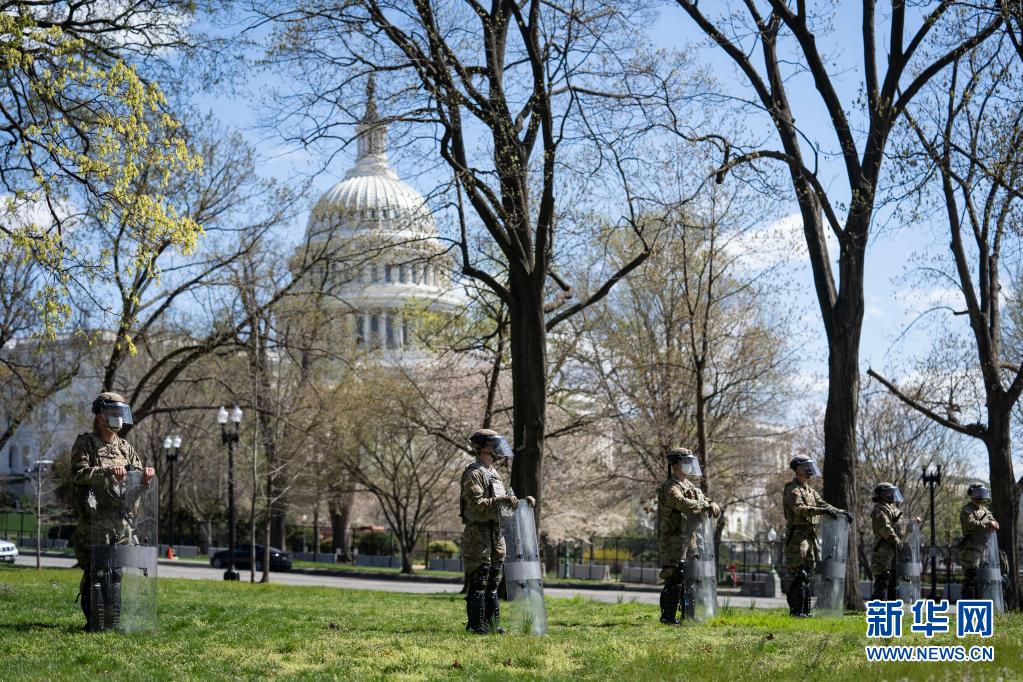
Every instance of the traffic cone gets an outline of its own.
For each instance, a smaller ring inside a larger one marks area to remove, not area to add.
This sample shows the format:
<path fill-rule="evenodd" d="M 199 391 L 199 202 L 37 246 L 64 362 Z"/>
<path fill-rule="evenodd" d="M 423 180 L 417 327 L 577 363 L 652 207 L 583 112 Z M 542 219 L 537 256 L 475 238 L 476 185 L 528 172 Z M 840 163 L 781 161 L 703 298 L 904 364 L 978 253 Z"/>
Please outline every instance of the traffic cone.
<path fill-rule="evenodd" d="M 167 549 L 166 558 L 169 559 L 175 559 L 175 555 L 172 547 L 168 545 Z"/>

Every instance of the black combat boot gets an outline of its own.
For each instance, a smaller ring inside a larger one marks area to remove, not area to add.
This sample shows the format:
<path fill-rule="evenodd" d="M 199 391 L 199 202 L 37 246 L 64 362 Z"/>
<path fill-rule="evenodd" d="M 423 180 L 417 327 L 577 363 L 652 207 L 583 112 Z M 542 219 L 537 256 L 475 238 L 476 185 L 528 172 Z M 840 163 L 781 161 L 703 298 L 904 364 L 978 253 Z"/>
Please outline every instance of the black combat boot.
<path fill-rule="evenodd" d="M 681 587 L 670 578 L 666 582 L 660 594 L 660 607 L 661 611 L 660 622 L 669 625 L 679 625 L 678 612 L 681 595 Z"/>
<path fill-rule="evenodd" d="M 498 591 L 494 589 L 485 592 L 485 600 L 484 623 L 487 628 L 498 634 L 504 634 L 505 630 L 500 627 L 500 611 Z"/>
<path fill-rule="evenodd" d="M 102 577 L 96 576 L 91 580 L 88 620 L 87 630 L 91 632 L 98 632 L 105 629 L 105 604 Z"/>
<path fill-rule="evenodd" d="M 115 630 L 120 628 L 121 606 L 121 581 L 123 574 L 123 569 L 115 569 L 111 574 L 111 580 L 105 612 L 106 621 L 105 619 L 106 628 Z"/>
<path fill-rule="evenodd" d="M 812 617 L 812 588 L 810 578 L 811 572 L 804 566 L 797 574 L 799 583 L 798 602 L 798 608 L 797 617 L 806 618 Z"/>
<path fill-rule="evenodd" d="M 482 591 L 469 591 L 466 596 L 467 624 L 466 630 L 478 634 L 485 634 L 489 633 L 489 629 L 486 624 L 485 617 L 485 593 Z"/>
<path fill-rule="evenodd" d="M 889 599 L 888 594 L 890 571 L 885 571 L 875 575 L 871 597 L 872 600 L 884 600 Z"/>

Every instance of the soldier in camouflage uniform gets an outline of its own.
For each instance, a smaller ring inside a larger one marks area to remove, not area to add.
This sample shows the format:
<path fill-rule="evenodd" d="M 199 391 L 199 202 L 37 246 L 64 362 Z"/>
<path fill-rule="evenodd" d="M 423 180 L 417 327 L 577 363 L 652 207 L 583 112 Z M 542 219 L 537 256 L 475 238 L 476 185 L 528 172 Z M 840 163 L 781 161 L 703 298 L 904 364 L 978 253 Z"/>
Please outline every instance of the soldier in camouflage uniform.
<path fill-rule="evenodd" d="M 970 501 L 961 509 L 960 522 L 963 536 L 959 546 L 960 560 L 965 570 L 961 599 L 978 599 L 976 579 L 977 570 L 985 553 L 989 534 L 997 530 L 999 525 L 989 508 L 991 498 L 989 489 L 983 483 L 972 483 L 967 490 Z"/>
<path fill-rule="evenodd" d="M 465 526 L 461 550 L 467 590 L 466 594 L 467 630 L 479 634 L 504 631 L 499 628 L 500 617 L 497 590 L 506 549 L 500 528 L 500 506 L 506 504 L 516 508 L 520 500 L 506 493 L 502 479 L 494 467 L 494 462 L 512 458 L 512 451 L 503 437 L 490 429 L 480 429 L 468 438 L 477 459 L 463 470 L 460 488 L 460 515 Z M 532 497 L 525 497 L 530 506 L 536 504 Z"/>
<path fill-rule="evenodd" d="M 812 458 L 804 455 L 796 455 L 790 462 L 790 467 L 795 473 L 795 478 L 785 485 L 783 493 L 783 508 L 787 526 L 784 553 L 785 562 L 791 579 L 787 593 L 790 614 L 797 617 L 811 617 L 811 599 L 810 580 L 819 559 L 819 546 L 817 527 L 821 514 L 827 514 L 835 518 L 840 514 L 849 516 L 848 512 L 837 508 L 825 502 L 823 497 L 807 483 L 811 477 L 819 476 L 820 472 Z"/>
<path fill-rule="evenodd" d="M 116 487 L 124 479 L 129 468 L 143 470 L 143 483 L 147 483 L 156 475 L 153 468 L 145 467 L 135 449 L 117 434 L 123 425 L 132 423 L 131 411 L 124 398 L 116 393 L 104 392 L 95 399 L 92 406 L 94 417 L 93 431 L 79 435 L 72 447 L 71 460 L 71 476 L 75 485 L 74 504 L 78 519 L 73 541 L 76 558 L 83 571 L 79 592 L 82 609 L 87 621 L 87 627 L 92 627 L 91 611 L 94 591 L 100 582 L 100 576 L 92 576 L 91 546 L 98 541 L 104 544 L 116 544 L 131 533 L 131 528 L 125 528 L 124 516 L 119 510 Z M 103 618 L 106 627 L 115 627 L 120 605 L 119 592 L 121 574 L 118 569 L 111 577 L 111 583 L 106 596 L 110 601 Z"/>
<path fill-rule="evenodd" d="M 908 528 L 908 523 L 900 508 L 903 498 L 897 486 L 887 482 L 881 482 L 874 488 L 872 500 L 875 504 L 871 514 L 872 527 L 875 539 L 871 557 L 871 570 L 874 576 L 874 582 L 871 599 L 878 600 L 894 600 L 898 598 L 895 565 L 899 550 L 905 541 Z M 920 518 L 912 519 L 919 524 Z"/>
<path fill-rule="evenodd" d="M 683 589 L 687 585 L 686 560 L 692 560 L 692 553 L 695 549 L 695 530 L 702 514 L 706 513 L 716 518 L 721 514 L 720 507 L 709 499 L 690 479 L 702 476 L 698 460 L 690 450 L 683 448 L 669 450 L 666 458 L 668 462 L 668 477 L 657 489 L 659 546 L 662 568 L 659 576 L 665 583 L 660 595 L 661 623 L 678 626 L 679 622 L 677 617 Z"/>

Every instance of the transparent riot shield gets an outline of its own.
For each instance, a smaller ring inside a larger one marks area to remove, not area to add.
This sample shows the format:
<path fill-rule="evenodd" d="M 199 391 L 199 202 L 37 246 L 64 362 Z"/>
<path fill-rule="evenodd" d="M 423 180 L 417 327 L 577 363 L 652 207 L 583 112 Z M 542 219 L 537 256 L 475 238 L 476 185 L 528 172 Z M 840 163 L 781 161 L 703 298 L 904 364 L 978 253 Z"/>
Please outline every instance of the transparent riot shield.
<path fill-rule="evenodd" d="M 844 597 L 847 555 L 848 555 L 848 519 L 840 514 L 836 519 L 826 515 L 821 522 L 820 545 L 820 557 L 816 567 L 815 584 L 817 599 L 816 608 L 818 615 L 829 617 L 840 617 L 844 610 Z"/>
<path fill-rule="evenodd" d="M 695 546 L 687 573 L 692 604 L 691 610 L 687 617 L 698 623 L 714 617 L 717 611 L 717 589 L 716 558 L 713 521 L 708 515 L 702 513 L 701 518 L 695 529 Z"/>
<path fill-rule="evenodd" d="M 91 535 L 91 562 L 89 578 L 89 629 L 93 631 L 114 629 L 128 632 L 156 630 L 157 565 L 158 543 L 158 482 L 155 477 L 144 484 L 141 471 L 131 468 L 121 482 L 110 476 L 93 486 L 89 500 Z"/>
<path fill-rule="evenodd" d="M 922 572 L 921 551 L 921 531 L 919 522 L 911 521 L 908 526 L 905 538 L 899 548 L 896 564 L 897 593 L 899 597 L 907 606 L 921 598 L 921 576 Z"/>
<path fill-rule="evenodd" d="M 514 510 L 509 507 L 502 509 L 501 522 L 502 532 L 506 545 L 504 572 L 508 601 L 502 623 L 507 631 L 514 634 L 544 635 L 548 631 L 534 511 L 523 499 Z"/>
<path fill-rule="evenodd" d="M 988 536 L 986 548 L 977 571 L 977 593 L 980 599 L 991 599 L 995 613 L 1004 613 L 1003 584 L 999 552 L 996 533 L 992 532 Z"/>

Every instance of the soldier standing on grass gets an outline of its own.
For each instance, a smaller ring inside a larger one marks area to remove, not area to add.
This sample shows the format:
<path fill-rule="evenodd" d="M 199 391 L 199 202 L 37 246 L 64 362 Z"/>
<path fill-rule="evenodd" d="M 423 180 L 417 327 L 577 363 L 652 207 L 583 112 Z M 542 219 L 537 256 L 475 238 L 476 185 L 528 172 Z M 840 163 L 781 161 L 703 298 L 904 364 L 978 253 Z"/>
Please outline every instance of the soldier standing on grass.
<path fill-rule="evenodd" d="M 506 492 L 502 479 L 494 467 L 495 462 L 510 459 L 513 455 L 507 441 L 497 432 L 482 428 L 471 435 L 468 441 L 477 459 L 463 470 L 460 488 L 460 516 L 465 525 L 461 550 L 467 588 L 466 593 L 467 630 L 479 634 L 504 631 L 499 628 L 500 618 L 497 589 L 506 550 L 500 527 L 500 505 L 507 504 L 516 509 L 519 500 Z M 525 497 L 526 501 L 533 507 L 536 503 L 532 497 Z"/>
<path fill-rule="evenodd" d="M 785 485 L 783 493 L 783 511 L 787 523 L 784 556 L 791 580 L 787 593 L 790 614 L 797 617 L 811 617 L 811 600 L 810 579 L 814 572 L 819 556 L 817 526 L 822 513 L 837 519 L 839 514 L 850 516 L 847 511 L 839 509 L 825 502 L 822 496 L 809 485 L 809 478 L 821 475 L 814 459 L 804 455 L 796 455 L 790 462 L 790 467 L 795 473 L 794 479 Z"/>
<path fill-rule="evenodd" d="M 669 451 L 666 457 L 668 464 L 668 477 L 658 488 L 658 536 L 662 568 L 659 576 L 665 583 L 660 595 L 661 623 L 672 625 L 679 625 L 677 615 L 686 579 L 686 559 L 691 558 L 695 545 L 695 530 L 702 514 L 707 513 L 716 518 L 720 516 L 720 507 L 709 499 L 690 479 L 703 476 L 697 457 L 687 448 L 677 448 Z"/>
<path fill-rule="evenodd" d="M 124 424 L 133 424 L 130 406 L 121 395 L 105 391 L 95 399 L 91 407 L 94 415 L 93 431 L 79 435 L 71 450 L 71 477 L 75 485 L 74 509 L 78 518 L 73 540 L 78 565 L 83 569 L 79 595 L 82 609 L 87 621 L 87 629 L 106 629 L 115 627 L 120 608 L 120 569 L 115 570 L 109 582 L 92 575 L 92 561 L 91 548 L 95 537 L 102 536 L 103 544 L 115 544 L 125 532 L 123 515 L 118 511 L 116 485 L 124 480 L 129 469 L 134 468 L 142 471 L 142 483 L 148 483 L 156 473 L 152 467 L 143 467 L 141 458 L 132 446 L 117 435 Z M 91 608 L 103 609 L 105 605 L 93 603 L 93 587 L 101 582 L 108 593 L 102 595 L 108 603 L 102 617 L 94 620 L 91 616 Z"/>
<path fill-rule="evenodd" d="M 872 500 L 875 504 L 871 514 L 872 529 L 876 539 L 874 545 L 871 558 L 871 571 L 874 577 L 874 582 L 871 599 L 878 600 L 894 600 L 898 598 L 895 565 L 899 549 L 905 542 L 908 529 L 908 523 L 900 508 L 903 498 L 898 487 L 890 482 L 881 482 L 874 488 Z M 914 522 L 920 523 L 920 519 L 915 517 Z"/>
<path fill-rule="evenodd" d="M 979 597 L 977 589 L 977 570 L 986 551 L 989 533 L 998 530 L 999 526 L 988 506 L 991 500 L 990 491 L 984 484 L 978 482 L 970 485 L 967 492 L 970 500 L 961 510 L 960 521 L 963 538 L 960 544 L 960 559 L 965 571 L 962 593 L 962 599 L 975 599 Z"/>

